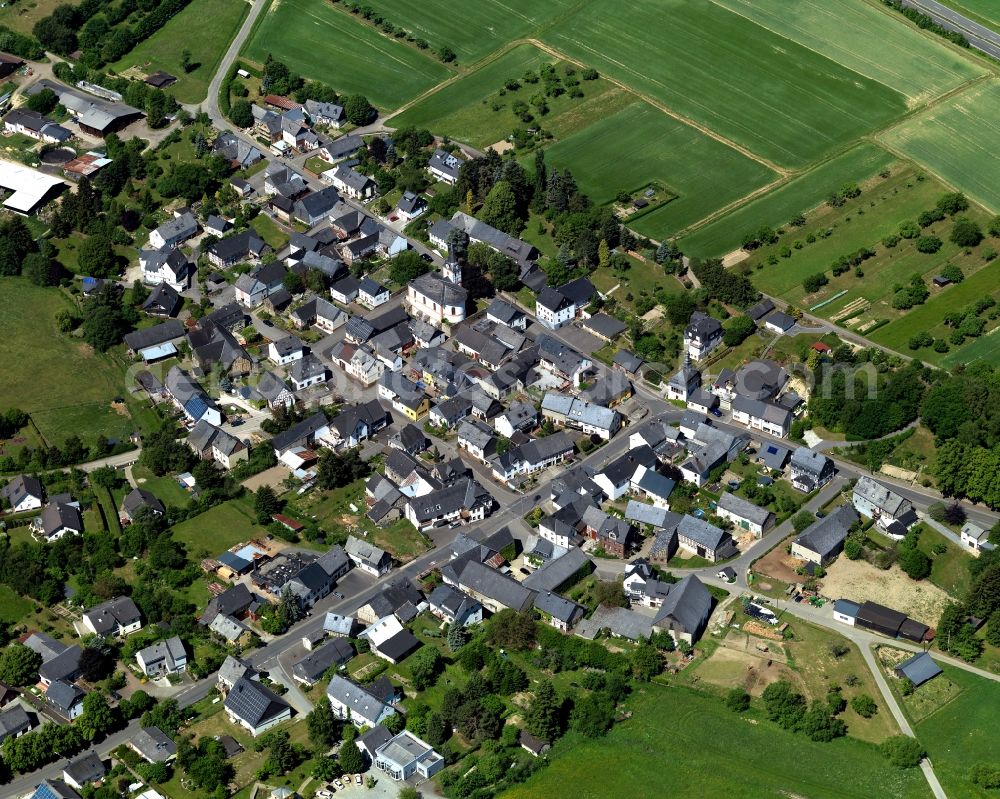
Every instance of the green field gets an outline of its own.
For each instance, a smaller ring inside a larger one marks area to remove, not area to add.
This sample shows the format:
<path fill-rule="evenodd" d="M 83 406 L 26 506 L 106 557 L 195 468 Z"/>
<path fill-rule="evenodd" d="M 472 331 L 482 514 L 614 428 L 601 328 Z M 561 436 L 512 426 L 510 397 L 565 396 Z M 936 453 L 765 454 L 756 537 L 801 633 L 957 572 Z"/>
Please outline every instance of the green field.
<path fill-rule="evenodd" d="M 810 742 L 805 736 L 782 731 L 754 712 L 737 716 L 726 709 L 721 700 L 677 686 L 666 688 L 653 683 L 629 702 L 634 717 L 616 725 L 606 738 L 588 741 L 573 734 L 557 743 L 550 754 L 551 762 L 523 785 L 504 793 L 505 799 L 615 799 L 622 796 L 647 797 L 669 796 L 673 799 L 796 797 L 819 799 L 827 797 L 894 797 L 928 797 L 928 789 L 919 770 L 899 771 L 889 766 L 874 746 L 847 737 L 827 744 Z"/>
<path fill-rule="evenodd" d="M 178 81 L 167 90 L 182 103 L 197 103 L 205 100 L 208 85 L 231 41 L 236 34 L 249 8 L 244 0 L 193 0 L 171 19 L 153 36 L 142 42 L 126 56 L 111 67 L 119 72 L 134 66 L 147 73 L 163 70 L 177 77 Z M 181 66 L 181 54 L 186 48 L 191 54 L 191 63 L 199 66 L 186 74 Z"/>
<path fill-rule="evenodd" d="M 7 585 L 0 585 L 0 622 L 11 623 L 20 623 L 34 610 L 34 602 L 26 597 L 22 597 Z"/>
<path fill-rule="evenodd" d="M 54 316 L 59 310 L 72 307 L 69 298 L 57 289 L 37 287 L 20 278 L 0 278 L 0 318 L 4 335 L 0 339 L 0 359 L 6 365 L 0 382 L 0 408 L 19 407 L 28 412 L 50 444 L 60 444 L 70 435 L 77 434 L 89 445 L 101 433 L 110 438 L 124 438 L 133 431 L 134 423 L 111 408 L 110 403 L 116 396 L 124 396 L 125 376 L 123 367 L 107 356 L 95 353 L 89 346 L 58 331 Z"/>
<path fill-rule="evenodd" d="M 946 181 L 994 211 L 1000 211 L 1000 162 L 995 156 L 995 148 L 1000 129 L 1000 81 L 990 81 L 970 89 L 882 134 L 882 138 L 886 144 L 923 164 Z"/>
<path fill-rule="evenodd" d="M 968 17 L 996 31 L 1000 31 L 1000 8 L 994 0 L 949 0 L 947 5 Z"/>
<path fill-rule="evenodd" d="M 592 66 L 770 160 L 790 168 L 800 167 L 900 115 L 907 107 L 902 94 L 705 0 L 636 0 L 618 6 L 612 14 L 603 3 L 586 6 L 566 23 L 547 32 L 544 38 L 563 52 Z"/>
<path fill-rule="evenodd" d="M 520 78 L 528 70 L 537 71 L 542 64 L 554 63 L 556 59 L 532 45 L 522 43 L 471 73 L 433 93 L 392 119 L 392 125 L 396 127 L 414 126 L 427 128 L 440 135 L 445 135 L 478 148 L 484 148 L 505 138 L 516 127 L 524 127 L 524 123 L 511 110 L 512 104 L 519 99 L 527 103 L 538 90 L 537 85 L 524 84 L 517 91 L 506 91 L 503 97 L 497 96 L 508 78 Z M 607 80 L 581 82 L 584 98 L 571 98 L 567 93 L 548 100 L 549 113 L 538 118 L 538 123 L 557 138 L 563 138 L 634 100 L 631 95 Z M 492 110 L 494 100 L 501 106 L 497 111 Z"/>
<path fill-rule="evenodd" d="M 345 93 L 362 93 L 383 110 L 395 108 L 449 77 L 453 73 L 431 55 L 384 35 L 343 10 L 321 0 L 276 0 L 258 24 L 244 51 L 247 57 L 259 63 L 270 53 L 307 78 L 322 81 Z"/>
<path fill-rule="evenodd" d="M 681 238 L 680 246 L 687 255 L 701 257 L 716 257 L 724 255 L 739 248 L 744 234 L 765 225 L 777 228 L 785 224 L 797 214 L 819 206 L 830 194 L 848 181 L 862 182 L 893 164 L 894 157 L 875 145 L 864 143 L 793 179 L 781 186 Z"/>
<path fill-rule="evenodd" d="M 265 535 L 266 531 L 258 525 L 251 508 L 252 498 L 248 501 L 231 500 L 215 506 L 211 509 L 173 527 L 173 538 L 186 544 L 189 558 L 214 557 L 235 544 L 248 541 L 252 538 Z"/>
<path fill-rule="evenodd" d="M 996 328 L 985 335 L 966 344 L 959 349 L 946 355 L 939 360 L 939 365 L 948 368 L 961 364 L 968 365 L 983 360 L 995 366 L 1000 366 L 1000 342 L 996 337 L 996 331 L 1000 328 Z"/>
<path fill-rule="evenodd" d="M 551 146 L 545 154 L 550 168 L 571 169 L 581 189 L 599 204 L 611 201 L 619 190 L 638 190 L 655 180 L 663 184 L 680 196 L 638 221 L 636 228 L 645 234 L 662 237 L 703 217 L 727 203 L 745 195 L 776 177 L 772 171 L 716 140 L 644 103 L 635 103 L 613 115 L 601 118 L 581 132 Z"/>
<path fill-rule="evenodd" d="M 899 319 L 872 333 L 871 338 L 877 342 L 896 349 L 904 348 L 909 338 L 925 330 L 936 338 L 947 338 L 951 330 L 942 323 L 943 315 L 954 310 L 962 310 L 980 298 L 990 295 L 995 299 L 1000 299 L 1000 262 L 993 261 L 981 270 L 968 277 L 960 284 L 946 287 L 940 294 L 934 295 L 923 305 L 913 308 Z M 996 335 L 987 335 L 971 340 L 961 348 L 949 354 L 950 363 L 966 363 L 973 359 L 968 353 L 967 347 L 975 347 L 975 358 L 985 359 L 995 364 L 1000 363 Z M 923 359 L 932 362 L 942 361 L 942 356 L 932 350 L 922 350 L 920 354 Z"/>
<path fill-rule="evenodd" d="M 820 0 L 797 0 L 791 3 L 786 0 L 715 0 L 721 5 L 789 39 L 825 55 L 846 67 L 895 89 L 914 101 L 930 99 L 986 72 L 943 42 L 933 40 L 892 16 L 893 12 L 882 11 L 862 0 L 842 0 L 834 4 Z"/>
<path fill-rule="evenodd" d="M 964 690 L 941 708 L 915 725 L 916 734 L 927 749 L 935 771 L 950 799 L 976 799 L 995 796 L 995 792 L 982 790 L 972 784 L 968 777 L 970 768 L 977 763 L 983 762 L 997 766 L 996 743 L 994 732 L 997 715 L 1000 711 L 1000 684 L 941 663 L 945 676 Z"/>
<path fill-rule="evenodd" d="M 428 0 L 418 3 L 407 0 L 382 0 L 375 7 L 388 21 L 427 41 L 432 49 L 446 44 L 457 54 L 459 63 L 469 63 L 495 51 L 515 39 L 524 37 L 576 6 L 575 0 L 547 0 L 541 3 L 534 0 L 478 0 L 474 3 L 457 4 L 452 0 Z"/>

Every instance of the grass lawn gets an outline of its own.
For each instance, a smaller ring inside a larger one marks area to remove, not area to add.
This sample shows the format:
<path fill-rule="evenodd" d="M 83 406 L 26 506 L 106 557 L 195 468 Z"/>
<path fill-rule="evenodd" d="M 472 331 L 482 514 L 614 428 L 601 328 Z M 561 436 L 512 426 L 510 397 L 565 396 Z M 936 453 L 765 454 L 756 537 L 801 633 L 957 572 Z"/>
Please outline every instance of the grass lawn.
<path fill-rule="evenodd" d="M 929 580 L 958 600 L 965 597 L 971 581 L 968 565 L 972 556 L 932 528 L 925 525 L 920 536 L 918 547 L 932 560 L 932 570 Z M 943 554 L 937 554 L 934 550 L 943 545 L 947 548 Z"/>
<path fill-rule="evenodd" d="M 378 4 L 378 11 L 395 25 L 403 27 L 415 37 L 425 39 L 433 49 L 445 44 L 456 53 L 460 64 L 467 64 L 493 52 L 514 39 L 521 38 L 570 11 L 576 5 L 575 0 L 550 0 L 542 4 L 531 0 L 482 0 L 476 3 L 463 5 L 460 13 L 456 13 L 456 4 L 451 0 L 428 0 L 422 3 L 413 3 L 408 0 L 384 0 Z"/>
<path fill-rule="evenodd" d="M 778 229 L 796 215 L 819 206 L 834 191 L 850 180 L 860 183 L 886 168 L 896 169 L 892 164 L 896 163 L 894 156 L 873 144 L 863 143 L 791 180 L 779 187 L 682 237 L 679 243 L 685 253 L 696 257 L 717 257 L 738 249 L 745 233 L 758 229 L 764 224 Z"/>
<path fill-rule="evenodd" d="M 250 223 L 250 227 L 257 232 L 272 249 L 276 252 L 280 250 L 288 241 L 288 237 L 286 233 L 278 227 L 274 220 L 264 214 L 258 214 Z"/>
<path fill-rule="evenodd" d="M 604 115 L 582 131 L 552 145 L 545 155 L 550 168 L 571 169 L 581 189 L 599 204 L 611 201 L 620 190 L 633 192 L 657 181 L 679 196 L 635 222 L 633 226 L 643 234 L 661 238 L 703 218 L 724 205 L 743 196 L 773 180 L 777 176 L 770 169 L 645 103 L 637 102 L 613 114 Z M 615 157 L 609 157 L 608 146 L 614 141 Z"/>
<path fill-rule="evenodd" d="M 31 35 L 34 24 L 42 18 L 50 15 L 55 8 L 62 4 L 62 0 L 26 0 L 8 6 L 11 10 L 4 12 L 2 20 L 2 24 L 20 33 Z"/>
<path fill-rule="evenodd" d="M 913 117 L 880 136 L 885 144 L 916 160 L 951 184 L 996 212 L 1000 211 L 1000 164 L 991 156 L 997 133 L 997 119 L 1000 114 L 1000 81 L 988 81 L 954 96 L 926 112 Z"/>
<path fill-rule="evenodd" d="M 735 799 L 771 796 L 846 797 L 926 797 L 926 784 L 918 770 L 900 771 L 888 765 L 874 746 L 848 737 L 825 744 L 810 742 L 805 736 L 779 730 L 754 709 L 737 717 L 717 699 L 686 688 L 652 684 L 639 690 L 628 703 L 633 717 L 616 725 L 605 738 L 586 740 L 572 732 L 553 747 L 550 764 L 522 785 L 504 794 L 505 799 L 525 799 L 542 796 L 548 799 L 609 799 L 622 796 L 669 796 L 673 799 L 702 799 L 707 796 L 724 796 Z M 651 775 L 655 774 L 656 789 L 651 793 Z M 593 773 L 598 763 L 601 775 Z M 581 781 L 581 775 L 593 776 Z"/>
<path fill-rule="evenodd" d="M 619 6 L 612 15 L 603 4 L 588 4 L 565 23 L 549 30 L 543 37 L 550 44 L 766 158 L 789 168 L 798 168 L 902 114 L 906 109 L 906 98 L 899 92 L 706 0 L 638 0 Z"/>
<path fill-rule="evenodd" d="M 252 538 L 265 535 L 266 531 L 257 524 L 249 501 L 241 500 L 229 500 L 173 527 L 173 538 L 186 544 L 189 557 L 196 560 L 205 557 L 214 557 L 224 550 L 238 543 L 245 542 Z"/>
<path fill-rule="evenodd" d="M 522 83 L 521 88 L 511 91 L 504 88 L 506 81 L 512 78 L 520 79 L 528 71 L 538 72 L 539 67 L 545 64 L 555 64 L 561 77 L 566 63 L 530 44 L 520 44 L 466 75 L 429 95 L 393 119 L 392 124 L 398 127 L 412 126 L 423 127 L 482 149 L 506 138 L 514 129 L 526 125 L 513 113 L 512 106 L 517 101 L 529 102 L 532 96 L 539 93 L 540 84 Z M 547 100 L 549 112 L 534 122 L 561 139 L 635 100 L 630 94 L 604 79 L 581 81 L 579 87 L 585 93 L 583 98 L 571 98 L 568 93 Z"/>
<path fill-rule="evenodd" d="M 270 6 L 243 51 L 247 57 L 261 64 L 270 53 L 307 78 L 327 82 L 342 93 L 364 93 L 373 104 L 383 109 L 396 108 L 453 74 L 433 56 L 385 35 L 355 18 L 343 9 L 319 0 L 280 0 Z"/>
<path fill-rule="evenodd" d="M 0 314 L 4 335 L 0 340 L 0 357 L 8 366 L 0 383 L 0 408 L 18 407 L 30 413 L 34 422 L 50 444 L 61 444 L 70 434 L 77 434 L 89 445 L 100 433 L 110 438 L 126 438 L 136 425 L 128 416 L 120 414 L 109 405 L 115 397 L 125 395 L 125 370 L 109 356 L 94 352 L 88 345 L 59 332 L 55 320 L 58 311 L 73 307 L 69 298 L 59 289 L 38 287 L 21 278 L 1 277 L 0 282 Z"/>
<path fill-rule="evenodd" d="M 140 486 L 146 490 L 150 491 L 167 506 L 180 507 L 186 506 L 190 499 L 189 493 L 182 487 L 173 476 L 168 475 L 156 478 L 147 468 L 137 464 L 133 469 L 133 475 Z"/>
<path fill-rule="evenodd" d="M 945 790 L 952 799 L 993 796 L 995 792 L 983 790 L 972 784 L 968 777 L 970 768 L 977 763 L 984 762 L 994 766 L 996 762 L 995 720 L 1000 710 L 1000 695 L 996 683 L 947 665 L 942 665 L 944 674 L 923 686 L 917 692 L 942 680 L 950 681 L 962 689 L 961 693 L 935 712 L 915 724 L 917 735 L 926 748 Z"/>
<path fill-rule="evenodd" d="M 792 4 L 779 0 L 719 0 L 720 4 L 777 33 L 825 55 L 846 67 L 900 91 L 913 101 L 924 100 L 949 90 L 984 73 L 983 69 L 940 41 L 922 35 L 912 27 L 894 20 L 889 12 L 884 12 L 862 0 L 845 0 L 834 5 L 818 0 L 800 0 Z"/>
<path fill-rule="evenodd" d="M 414 528 L 405 518 L 395 521 L 385 528 L 376 527 L 367 517 L 364 489 L 365 480 L 361 479 L 343 487 L 329 491 L 314 490 L 303 498 L 297 498 L 287 512 L 315 518 L 321 528 L 330 531 L 346 529 L 353 534 L 366 536 L 378 546 L 386 550 L 401 562 L 407 562 L 430 548 L 428 539 Z"/>
<path fill-rule="evenodd" d="M 24 618 L 34 611 L 34 601 L 21 596 L 7 585 L 0 585 L 0 621 L 13 624 L 22 622 Z"/>
<path fill-rule="evenodd" d="M 166 90 L 182 103 L 198 103 L 206 98 L 209 83 L 230 43 L 236 34 L 249 8 L 243 0 L 192 0 L 189 4 L 173 17 L 154 35 L 142 42 L 127 55 L 112 66 L 117 73 L 134 66 L 147 74 L 160 70 L 167 71 L 179 80 Z M 185 72 L 181 65 L 183 50 L 190 51 L 191 64 L 197 66 L 189 72 Z"/>

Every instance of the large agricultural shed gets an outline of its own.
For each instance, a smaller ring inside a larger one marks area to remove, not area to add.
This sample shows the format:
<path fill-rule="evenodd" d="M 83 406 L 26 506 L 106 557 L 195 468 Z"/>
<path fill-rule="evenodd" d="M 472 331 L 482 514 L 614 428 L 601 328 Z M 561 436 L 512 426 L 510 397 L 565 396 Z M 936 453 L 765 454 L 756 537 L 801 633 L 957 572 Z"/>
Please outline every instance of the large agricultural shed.
<path fill-rule="evenodd" d="M 13 193 L 3 203 L 4 207 L 22 215 L 28 215 L 65 188 L 67 184 L 61 180 L 20 164 L 8 161 L 0 160 L 0 187 Z"/>

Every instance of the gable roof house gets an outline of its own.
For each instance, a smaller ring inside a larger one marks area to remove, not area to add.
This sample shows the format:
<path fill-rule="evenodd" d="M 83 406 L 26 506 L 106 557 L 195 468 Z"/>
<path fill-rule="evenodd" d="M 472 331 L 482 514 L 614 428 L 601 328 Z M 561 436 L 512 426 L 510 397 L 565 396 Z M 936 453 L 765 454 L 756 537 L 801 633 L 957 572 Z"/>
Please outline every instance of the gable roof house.
<path fill-rule="evenodd" d="M 758 538 L 762 536 L 764 531 L 774 523 L 774 516 L 771 512 L 729 492 L 724 492 L 717 502 L 716 514 L 721 518 L 731 520 L 737 528 L 750 531 Z"/>
<path fill-rule="evenodd" d="M 894 670 L 897 676 L 908 679 L 915 689 L 940 674 L 944 671 L 935 663 L 929 652 L 925 651 L 914 655 L 898 665 Z"/>
<path fill-rule="evenodd" d="M 143 282 L 148 285 L 159 286 L 166 286 L 177 292 L 183 291 L 189 287 L 193 267 L 179 247 L 167 250 L 139 250 L 139 262 Z"/>
<path fill-rule="evenodd" d="M 48 706 L 56 713 L 63 718 L 71 721 L 83 714 L 83 700 L 86 695 L 77 685 L 63 680 L 55 680 L 48 684 L 45 691 L 45 699 Z"/>
<path fill-rule="evenodd" d="M 155 286 L 141 306 L 142 311 L 149 316 L 164 317 L 172 317 L 177 315 L 182 304 L 182 300 L 176 289 L 164 282 Z"/>
<path fill-rule="evenodd" d="M 11 513 L 17 513 L 41 508 L 44 500 L 44 493 L 41 483 L 36 476 L 22 474 L 14 477 L 0 490 L 0 497 L 4 498 L 9 505 Z"/>
<path fill-rule="evenodd" d="M 579 388 L 584 376 L 593 369 L 593 361 L 552 336 L 544 334 L 537 339 L 539 367 L 564 380 L 570 381 L 575 388 Z"/>
<path fill-rule="evenodd" d="M 160 728 L 153 726 L 141 727 L 137 733 L 128 740 L 128 746 L 148 763 L 157 763 L 168 762 L 176 757 L 177 749 L 176 744 Z"/>
<path fill-rule="evenodd" d="M 495 501 L 491 494 L 474 479 L 462 478 L 453 483 L 419 497 L 410 498 L 405 507 L 405 516 L 418 530 L 425 531 L 451 523 L 457 522 L 464 524 L 482 520 L 492 512 Z"/>
<path fill-rule="evenodd" d="M 617 458 L 605 465 L 593 478 L 594 483 L 603 491 L 608 500 L 615 501 L 625 494 L 630 489 L 633 478 L 639 468 L 653 468 L 656 463 L 656 456 L 646 444 L 627 451 Z"/>
<path fill-rule="evenodd" d="M 288 273 L 284 264 L 279 261 L 273 261 L 267 264 L 259 265 L 247 273 L 240 275 L 235 284 L 235 297 L 237 302 L 245 307 L 254 308 L 259 305 L 273 293 L 283 289 L 283 283 Z"/>
<path fill-rule="evenodd" d="M 319 191 L 310 193 L 295 202 L 294 209 L 294 215 L 297 220 L 311 227 L 328 217 L 337 208 L 340 198 L 337 189 L 332 186 L 328 186 Z"/>
<path fill-rule="evenodd" d="M 72 132 L 65 127 L 26 107 L 19 107 L 10 111 L 4 119 L 5 130 L 10 133 L 21 134 L 48 144 L 60 144 L 72 138 Z"/>
<path fill-rule="evenodd" d="M 392 567 L 392 557 L 385 551 L 364 540 L 358 538 L 352 535 L 348 537 L 344 549 L 353 564 L 363 571 L 374 576 L 379 577 L 389 572 Z"/>
<path fill-rule="evenodd" d="M 227 693 L 224 703 L 224 708 L 230 721 L 248 730 L 253 737 L 257 737 L 269 729 L 291 718 L 292 712 L 291 706 L 265 686 L 255 681 L 242 676 Z"/>
<path fill-rule="evenodd" d="M 537 249 L 531 244 L 518 239 L 458 210 L 453 216 L 450 222 L 451 226 L 464 230 L 471 243 L 482 243 L 499 253 L 513 260 L 517 265 L 522 267 L 534 261 L 538 255 Z"/>
<path fill-rule="evenodd" d="M 16 738 L 31 730 L 34 724 L 22 705 L 18 703 L 13 703 L 0 713 L 0 744 L 8 737 Z"/>
<path fill-rule="evenodd" d="M 156 249 L 161 250 L 175 247 L 196 235 L 199 229 L 197 220 L 190 210 L 184 208 L 174 212 L 173 218 L 162 224 L 149 233 L 149 243 Z"/>
<path fill-rule="evenodd" d="M 761 431 L 776 437 L 783 438 L 787 436 L 792 422 L 793 416 L 790 411 L 777 404 L 764 400 L 758 400 L 738 395 L 732 401 L 731 405 L 733 421 L 743 424 L 752 429 Z"/>
<path fill-rule="evenodd" d="M 364 200 L 374 197 L 377 193 L 377 187 L 375 181 L 344 163 L 342 163 L 335 168 L 322 173 L 323 179 L 328 181 L 340 192 L 349 197 L 359 200 Z"/>
<path fill-rule="evenodd" d="M 437 148 L 428 160 L 427 169 L 432 177 L 449 185 L 453 185 L 457 182 L 460 169 L 464 161 L 456 156 Z"/>
<path fill-rule="evenodd" d="M 823 518 L 816 521 L 807 528 L 793 541 L 791 555 L 824 567 L 837 556 L 843 548 L 845 540 L 852 525 L 858 520 L 859 516 L 851 505 L 846 504 L 838 507 Z"/>
<path fill-rule="evenodd" d="M 374 596 L 364 605 L 357 609 L 357 619 L 364 624 L 371 625 L 389 616 L 394 616 L 403 622 L 408 622 L 417 616 L 426 606 L 424 598 L 420 591 L 406 578 L 402 578 L 390 583 L 384 590 Z"/>
<path fill-rule="evenodd" d="M 689 515 L 683 515 L 676 528 L 678 545 L 699 556 L 714 562 L 720 559 L 736 554 L 737 550 L 730 534 L 702 519 Z"/>
<path fill-rule="evenodd" d="M 834 465 L 832 460 L 820 452 L 813 451 L 807 447 L 799 446 L 792 454 L 789 466 L 790 478 L 793 487 L 801 491 L 810 492 L 821 487 L 831 480 L 834 474 Z"/>
<path fill-rule="evenodd" d="M 236 464 L 247 460 L 249 456 L 249 450 L 238 438 L 202 419 L 192 429 L 186 440 L 187 444 L 200 459 L 215 461 L 227 469 L 233 468 Z"/>
<path fill-rule="evenodd" d="M 584 399 L 554 392 L 547 392 L 543 398 L 541 406 L 541 416 L 557 425 L 576 429 L 587 435 L 596 435 L 605 440 L 610 440 L 621 427 L 621 416 L 616 410 L 590 402 Z"/>
<path fill-rule="evenodd" d="M 260 261 L 271 249 L 258 234 L 252 228 L 242 232 L 217 241 L 208 247 L 206 253 L 208 260 L 218 268 L 227 268 L 241 261 Z"/>
<path fill-rule="evenodd" d="M 483 608 L 480 602 L 466 595 L 454 587 L 444 583 L 435 588 L 428 597 L 429 611 L 435 616 L 450 624 L 457 624 L 463 627 L 470 626 L 480 623 L 483 618 Z"/>
<path fill-rule="evenodd" d="M 372 650 L 375 654 L 393 664 L 397 664 L 403 660 L 419 648 L 421 644 L 411 632 L 405 628 L 399 618 L 395 615 L 389 615 L 378 620 L 365 629 L 359 636 L 368 639 Z"/>
<path fill-rule="evenodd" d="M 911 503 L 900 495 L 867 476 L 862 476 L 855 485 L 852 497 L 853 506 L 862 514 L 875 520 L 878 527 L 888 535 L 897 539 L 904 537 L 907 530 L 915 524 L 918 519 Z"/>
<path fill-rule="evenodd" d="M 81 618 L 81 625 L 92 633 L 105 637 L 123 637 L 142 628 L 142 617 L 132 598 L 121 596 L 106 601 L 84 612 Z"/>
<path fill-rule="evenodd" d="M 177 636 L 173 636 L 167 639 L 159 641 L 139 651 L 135 657 L 145 676 L 157 678 L 186 671 L 187 665 L 187 655 L 181 639 Z"/>
<path fill-rule="evenodd" d="M 77 502 L 67 502 L 53 499 L 44 508 L 40 516 L 35 519 L 33 523 L 36 532 L 48 542 L 56 541 L 66 535 L 78 535 L 82 533 L 84 528 L 82 516 Z"/>
<path fill-rule="evenodd" d="M 357 727 L 377 727 L 387 718 L 395 714 L 395 709 L 359 685 L 339 675 L 334 675 L 331 679 L 326 692 L 333 711 L 337 718 L 350 721 Z"/>
<path fill-rule="evenodd" d="M 653 629 L 668 632 L 675 642 L 682 640 L 691 645 L 700 637 L 706 626 L 712 610 L 712 597 L 708 590 L 696 576 L 689 575 L 671 587 L 658 612 L 653 621 Z"/>
<path fill-rule="evenodd" d="M 340 666 L 348 662 L 354 655 L 354 650 L 351 644 L 344 638 L 334 638 L 293 663 L 292 668 L 292 675 L 294 679 L 308 686 L 316 684 L 329 669 Z"/>
<path fill-rule="evenodd" d="M 153 515 L 162 516 L 165 512 L 165 508 L 162 502 L 154 495 L 141 487 L 137 487 L 124 497 L 120 511 L 120 519 L 125 523 L 130 523 L 142 509 L 148 509 Z"/>
<path fill-rule="evenodd" d="M 532 607 L 535 593 L 510 577 L 495 570 L 473 558 L 466 562 L 458 573 L 457 587 L 461 590 L 481 603 L 483 607 L 493 613 L 506 609 L 512 609 L 520 612 Z"/>
<path fill-rule="evenodd" d="M 84 786 L 102 780 L 107 772 L 103 762 L 96 752 L 92 750 L 85 752 L 66 764 L 62 773 L 63 778 L 67 784 L 79 790 L 83 790 Z"/>

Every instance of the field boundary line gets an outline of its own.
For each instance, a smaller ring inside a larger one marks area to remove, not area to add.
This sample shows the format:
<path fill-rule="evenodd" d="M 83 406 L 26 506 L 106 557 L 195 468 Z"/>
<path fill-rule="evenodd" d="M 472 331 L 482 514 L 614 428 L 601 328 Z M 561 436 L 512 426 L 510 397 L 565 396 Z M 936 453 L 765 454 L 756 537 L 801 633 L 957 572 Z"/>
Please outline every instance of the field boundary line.
<path fill-rule="evenodd" d="M 698 122 L 672 109 L 661 102 L 614 77 L 602 72 L 601 77 L 671 117 L 742 154 L 746 157 L 768 168 L 779 175 L 787 176 L 794 172 L 778 165 Z M 551 45 L 534 38 L 523 40 L 531 44 L 555 57 L 583 68 L 589 67 L 590 65 L 567 55 Z"/>
<path fill-rule="evenodd" d="M 788 183 L 803 173 L 790 173 L 779 177 L 775 180 L 733 201 L 700 219 L 693 222 L 686 227 L 674 233 L 671 238 L 680 238 L 715 221 L 731 212 Z"/>

